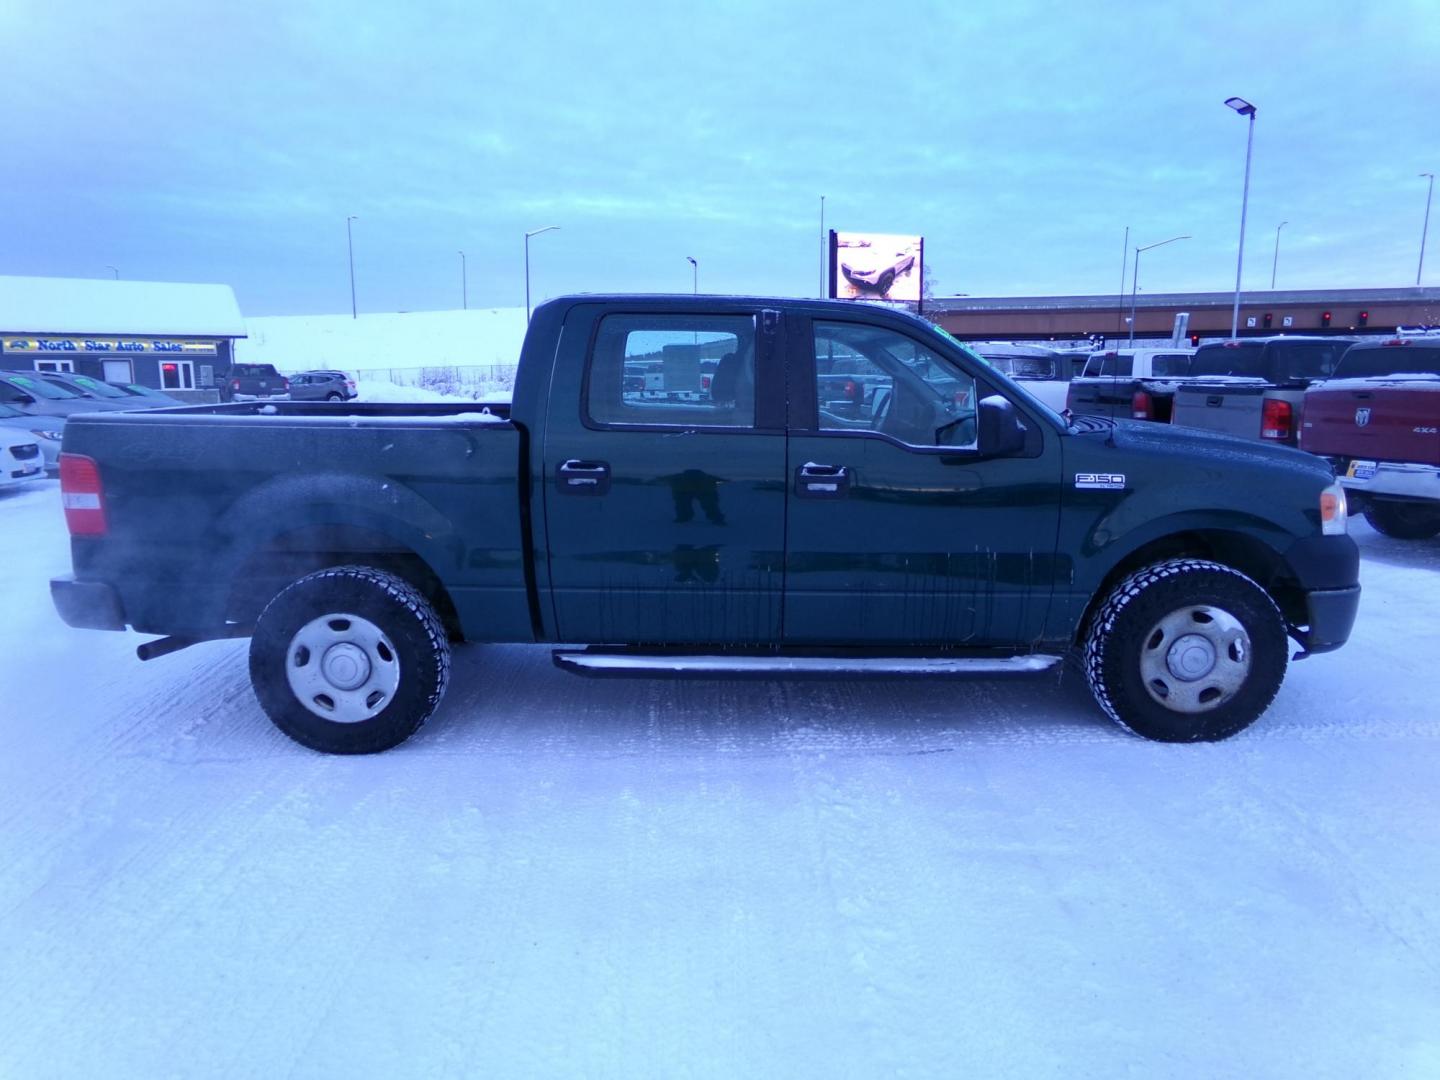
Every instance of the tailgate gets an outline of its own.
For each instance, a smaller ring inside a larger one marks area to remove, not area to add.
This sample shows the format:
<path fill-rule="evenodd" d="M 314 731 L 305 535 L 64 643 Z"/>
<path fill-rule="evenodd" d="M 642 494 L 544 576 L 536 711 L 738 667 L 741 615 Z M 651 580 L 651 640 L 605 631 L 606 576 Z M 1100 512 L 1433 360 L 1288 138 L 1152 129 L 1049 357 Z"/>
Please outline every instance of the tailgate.
<path fill-rule="evenodd" d="M 1172 423 L 1228 433 L 1243 438 L 1258 439 L 1260 435 L 1264 396 L 1269 384 L 1256 380 L 1219 383 L 1184 383 L 1177 389 L 1172 416 Z"/>
<path fill-rule="evenodd" d="M 1307 391 L 1301 435 L 1301 448 L 1327 457 L 1440 465 L 1440 386 L 1434 383 L 1343 388 L 1320 388 Z"/>

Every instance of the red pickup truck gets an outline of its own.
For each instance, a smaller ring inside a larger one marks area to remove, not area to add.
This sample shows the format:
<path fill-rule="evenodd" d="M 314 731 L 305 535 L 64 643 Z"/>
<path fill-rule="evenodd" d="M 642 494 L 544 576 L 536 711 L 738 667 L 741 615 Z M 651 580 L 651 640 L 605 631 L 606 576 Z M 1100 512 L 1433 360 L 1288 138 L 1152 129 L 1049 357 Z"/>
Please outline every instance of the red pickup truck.
<path fill-rule="evenodd" d="M 1358 343 L 1345 352 L 1332 379 L 1314 385 L 1305 392 L 1300 446 L 1330 460 L 1353 508 L 1362 510 L 1367 521 L 1382 534 L 1403 539 L 1427 539 L 1440 533 L 1440 335 Z"/>

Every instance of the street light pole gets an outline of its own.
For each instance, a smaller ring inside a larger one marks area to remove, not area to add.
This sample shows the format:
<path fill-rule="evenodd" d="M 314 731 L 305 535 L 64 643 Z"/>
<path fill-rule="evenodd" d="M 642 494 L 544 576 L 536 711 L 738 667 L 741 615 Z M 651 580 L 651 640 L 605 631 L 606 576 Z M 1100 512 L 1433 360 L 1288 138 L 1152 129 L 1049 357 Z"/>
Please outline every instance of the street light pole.
<path fill-rule="evenodd" d="M 1135 249 L 1135 258 L 1132 271 L 1132 300 L 1129 341 L 1132 345 L 1134 341 L 1137 311 L 1138 275 L 1139 258 L 1141 253 L 1180 240 L 1192 238 L 1189 233 Z"/>
<path fill-rule="evenodd" d="M 1238 326 L 1246 219 L 1248 207 L 1248 186 L 1250 174 L 1254 127 L 1257 107 L 1242 98 L 1232 97 L 1225 101 L 1226 105 L 1236 111 L 1239 115 L 1248 117 L 1247 146 L 1242 194 L 1242 211 L 1237 259 L 1237 273 L 1232 318 L 1231 339 L 1238 337 Z"/>
<path fill-rule="evenodd" d="M 820 198 L 820 245 L 821 249 L 820 266 L 820 279 L 819 298 L 826 298 L 828 290 L 828 246 L 825 228 L 825 202 L 826 196 L 822 194 Z"/>
<path fill-rule="evenodd" d="M 107 264 L 105 268 L 112 270 L 112 276 L 113 280 L 118 280 L 118 268 L 114 266 Z"/>
<path fill-rule="evenodd" d="M 1278 253 L 1280 241 L 1280 231 L 1289 221 L 1282 221 L 1277 227 L 1276 232 L 1275 249 L 1274 258 L 1272 262 L 1272 273 L 1271 290 L 1273 291 L 1275 287 L 1276 277 L 1276 270 L 1278 266 Z"/>
<path fill-rule="evenodd" d="M 355 294 L 355 284 L 353 258 L 353 241 L 351 223 L 357 216 L 352 215 L 346 217 L 347 235 L 347 247 L 349 262 L 350 289 L 352 296 L 352 319 L 357 318 L 357 312 Z"/>
<path fill-rule="evenodd" d="M 694 257 L 686 256 L 687 261 L 692 265 L 692 275 L 693 293 L 698 296 L 698 262 Z"/>
<path fill-rule="evenodd" d="M 1423 266 L 1426 242 L 1428 231 L 1428 220 L 1430 215 L 1431 199 L 1433 195 L 1434 173 L 1425 172 L 1418 175 L 1429 178 L 1425 216 L 1422 228 L 1422 237 L 1420 249 L 1419 264 L 1417 270 L 1416 287 L 1420 286 Z"/>
<path fill-rule="evenodd" d="M 462 265 L 462 310 L 468 310 L 468 289 L 466 259 L 465 252 L 462 250 L 458 252 Z"/>
<path fill-rule="evenodd" d="M 529 243 L 531 237 L 550 231 L 557 230 L 561 227 L 552 225 L 524 233 L 525 239 L 525 287 L 527 318 L 527 325 L 530 319 L 531 312 L 530 293 L 530 276 Z"/>
<path fill-rule="evenodd" d="M 1123 298 L 1124 280 L 1128 266 L 1129 245 L 1128 240 L 1130 228 L 1127 224 L 1122 245 L 1122 272 L 1120 288 L 1117 298 L 1117 339 L 1123 327 L 1122 323 L 1123 317 Z"/>

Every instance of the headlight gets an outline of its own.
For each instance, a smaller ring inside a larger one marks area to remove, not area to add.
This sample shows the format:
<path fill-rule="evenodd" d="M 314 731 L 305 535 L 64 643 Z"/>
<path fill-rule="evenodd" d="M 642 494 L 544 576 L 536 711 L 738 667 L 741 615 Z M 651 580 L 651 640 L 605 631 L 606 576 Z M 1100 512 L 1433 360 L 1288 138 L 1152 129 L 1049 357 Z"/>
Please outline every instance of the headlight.
<path fill-rule="evenodd" d="M 39 429 L 32 429 L 31 434 L 44 439 L 55 441 L 61 441 L 63 433 L 60 431 L 55 431 Z"/>
<path fill-rule="evenodd" d="M 1347 531 L 1348 508 L 1344 489 L 1338 482 L 1323 489 L 1320 496 L 1320 505 L 1322 529 L 1322 535 L 1344 535 Z"/>

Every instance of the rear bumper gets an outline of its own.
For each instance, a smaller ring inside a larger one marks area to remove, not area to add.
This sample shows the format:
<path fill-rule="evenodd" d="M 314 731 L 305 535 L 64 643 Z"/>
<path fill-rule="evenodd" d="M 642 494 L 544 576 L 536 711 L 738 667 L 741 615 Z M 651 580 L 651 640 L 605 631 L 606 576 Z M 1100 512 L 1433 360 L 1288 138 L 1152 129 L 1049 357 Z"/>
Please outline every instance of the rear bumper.
<path fill-rule="evenodd" d="M 90 629 L 125 630 L 127 625 L 123 605 L 117 592 L 112 586 L 103 582 L 77 581 L 71 574 L 51 579 L 51 597 L 57 611 L 64 622 L 73 627 Z"/>
<path fill-rule="evenodd" d="M 1365 498 L 1377 496 L 1440 502 L 1440 469 L 1433 465 L 1378 462 L 1371 477 L 1362 479 L 1341 474 L 1338 478 L 1348 495 L 1359 496 L 1362 504 Z"/>

